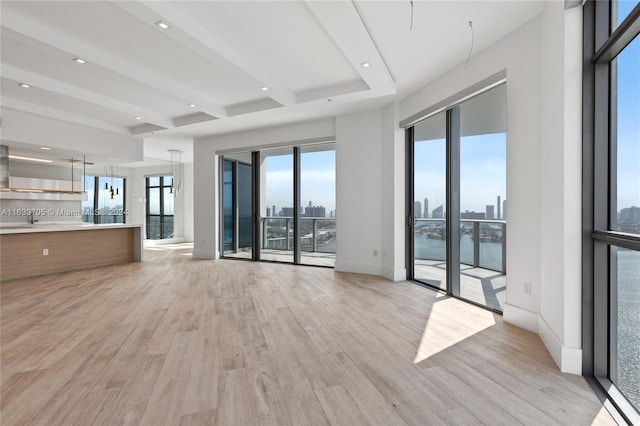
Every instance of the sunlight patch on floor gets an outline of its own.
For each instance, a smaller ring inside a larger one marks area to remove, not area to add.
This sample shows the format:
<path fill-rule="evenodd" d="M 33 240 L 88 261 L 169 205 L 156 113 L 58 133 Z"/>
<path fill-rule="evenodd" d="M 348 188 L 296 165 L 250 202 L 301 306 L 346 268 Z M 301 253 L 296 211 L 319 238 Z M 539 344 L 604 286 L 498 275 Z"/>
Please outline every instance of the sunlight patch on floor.
<path fill-rule="evenodd" d="M 144 249 L 151 251 L 159 251 L 176 250 L 193 249 L 193 243 L 176 243 L 172 244 L 165 244 L 149 245 L 145 245 Z"/>
<path fill-rule="evenodd" d="M 441 299 L 433 303 L 414 362 L 416 364 L 452 346 L 457 344 L 479 332 L 495 325 L 494 313 L 483 309 L 474 307 L 471 309 L 467 306 L 462 309 L 460 304 L 465 303 L 450 297 L 442 297 Z"/>

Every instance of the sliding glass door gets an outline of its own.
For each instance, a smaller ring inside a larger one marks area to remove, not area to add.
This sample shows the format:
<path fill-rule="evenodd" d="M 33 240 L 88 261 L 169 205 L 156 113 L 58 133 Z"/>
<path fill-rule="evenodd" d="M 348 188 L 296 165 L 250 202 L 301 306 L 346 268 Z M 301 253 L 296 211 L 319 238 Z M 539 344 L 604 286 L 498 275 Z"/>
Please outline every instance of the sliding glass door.
<path fill-rule="evenodd" d="M 223 157 L 222 164 L 222 251 L 224 256 L 244 258 L 251 258 L 253 245 L 252 230 L 252 162 L 251 153 L 239 153 Z"/>
<path fill-rule="evenodd" d="M 220 168 L 221 220 L 220 245 L 223 258 L 227 257 L 333 267 L 335 263 L 336 240 L 335 173 L 335 143 L 268 149 L 247 153 L 225 154 L 221 159 Z"/>
<path fill-rule="evenodd" d="M 460 293 L 455 295 L 502 312 L 506 299 L 506 117 L 506 85 L 501 85 L 461 103 L 460 108 L 460 220 Z"/>
<path fill-rule="evenodd" d="M 292 148 L 279 148 L 277 149 L 265 150 L 260 153 L 261 162 L 260 167 L 260 201 L 261 199 L 260 219 L 262 242 L 260 252 L 260 260 L 265 260 L 283 262 L 294 262 L 294 220 L 295 216 L 294 203 L 294 157 Z"/>
<path fill-rule="evenodd" d="M 497 311 L 502 311 L 506 298 L 506 84 L 500 84 L 458 105 L 454 105 L 421 121 L 408 130 L 408 195 L 407 205 L 408 217 L 408 270 L 410 279 L 445 291 L 450 294 Z"/>
<path fill-rule="evenodd" d="M 311 145 L 300 148 L 300 206 L 299 233 L 301 254 L 300 259 L 301 264 L 325 266 L 334 266 L 335 262 L 336 243 L 335 174 L 335 147 L 332 143 Z"/>
<path fill-rule="evenodd" d="M 413 208 L 412 221 L 413 229 L 411 238 L 413 242 L 413 252 L 412 261 L 413 279 L 443 290 L 447 290 L 447 232 L 446 209 L 446 114 L 443 112 L 418 123 L 413 129 L 414 140 L 412 144 L 413 156 L 413 199 L 411 203 Z"/>

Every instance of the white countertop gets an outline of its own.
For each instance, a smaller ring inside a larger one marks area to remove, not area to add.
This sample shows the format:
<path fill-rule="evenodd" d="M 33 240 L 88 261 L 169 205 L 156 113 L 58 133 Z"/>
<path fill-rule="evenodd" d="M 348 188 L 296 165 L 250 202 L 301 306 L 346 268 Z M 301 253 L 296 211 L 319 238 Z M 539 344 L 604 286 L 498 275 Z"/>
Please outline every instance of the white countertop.
<path fill-rule="evenodd" d="M 140 224 L 117 223 L 105 224 L 95 224 L 80 222 L 72 222 L 68 223 L 60 222 L 42 222 L 31 225 L 30 223 L 4 223 L 0 224 L 0 235 L 9 234 L 29 233 L 50 232 L 73 231 L 77 231 L 103 229 L 134 228 L 139 228 L 143 226 Z"/>

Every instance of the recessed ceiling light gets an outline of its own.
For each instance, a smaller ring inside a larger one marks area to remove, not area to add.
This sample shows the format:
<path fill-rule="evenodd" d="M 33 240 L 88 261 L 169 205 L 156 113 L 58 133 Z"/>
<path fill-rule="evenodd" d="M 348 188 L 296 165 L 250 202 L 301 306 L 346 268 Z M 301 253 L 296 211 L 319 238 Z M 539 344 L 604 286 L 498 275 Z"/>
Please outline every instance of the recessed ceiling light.
<path fill-rule="evenodd" d="M 360 64 L 362 65 L 361 66 L 365 68 L 367 68 L 371 66 L 372 65 L 368 62 L 364 62 Z"/>
<path fill-rule="evenodd" d="M 45 146 L 41 146 L 40 149 L 42 150 L 49 151 L 53 148 Z"/>
<path fill-rule="evenodd" d="M 168 29 L 170 28 L 168 24 L 162 21 L 159 21 L 155 23 L 155 25 L 164 30 Z"/>
<path fill-rule="evenodd" d="M 195 108 L 196 106 L 197 105 L 191 103 L 187 105 L 190 107 Z"/>
<path fill-rule="evenodd" d="M 73 62 L 74 61 L 80 64 L 86 64 L 86 60 L 82 59 L 83 58 L 75 57 L 77 58 L 73 58 Z"/>
<path fill-rule="evenodd" d="M 25 83 L 18 83 L 19 86 L 25 88 L 30 88 L 31 86 Z"/>
<path fill-rule="evenodd" d="M 109 160 L 119 160 L 119 157 L 108 157 Z"/>
<path fill-rule="evenodd" d="M 142 118 L 139 116 L 134 116 L 136 117 L 132 117 L 137 120 L 141 120 Z"/>
<path fill-rule="evenodd" d="M 51 160 L 43 159 L 29 157 L 17 156 L 13 155 L 9 155 L 9 158 L 12 159 L 22 160 L 38 162 L 50 163 L 54 161 Z"/>
<path fill-rule="evenodd" d="M 263 91 L 268 91 L 269 89 L 269 87 L 265 86 L 263 86 L 259 88 Z"/>

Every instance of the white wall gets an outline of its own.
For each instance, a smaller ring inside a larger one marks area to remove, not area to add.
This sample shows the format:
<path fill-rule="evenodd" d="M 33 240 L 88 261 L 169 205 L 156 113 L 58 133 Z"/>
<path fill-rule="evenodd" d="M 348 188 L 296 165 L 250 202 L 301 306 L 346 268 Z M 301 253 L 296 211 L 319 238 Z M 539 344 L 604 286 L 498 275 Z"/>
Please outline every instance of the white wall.
<path fill-rule="evenodd" d="M 399 104 L 395 102 L 382 109 L 382 126 L 381 167 L 382 190 L 381 207 L 381 250 L 382 276 L 394 281 L 405 280 L 407 276 L 405 257 L 405 203 L 405 154 L 406 150 L 404 130 L 399 127 Z"/>
<path fill-rule="evenodd" d="M 186 242 L 194 242 L 194 184 L 193 169 L 194 171 L 193 163 L 186 163 L 184 166 L 184 188 L 185 186 L 184 196 L 183 215 L 184 213 L 183 228 L 183 237 Z"/>
<path fill-rule="evenodd" d="M 382 204 L 381 153 L 382 142 L 381 131 L 381 111 L 376 111 L 336 118 L 336 217 L 337 248 L 335 270 L 381 275 L 381 208 Z"/>
<path fill-rule="evenodd" d="M 199 142 L 194 140 L 194 149 L 193 177 L 194 181 L 194 245 L 193 258 L 214 259 L 219 258 L 218 245 L 218 217 L 217 188 L 219 183 L 218 176 L 218 159 L 215 153 L 215 141 Z"/>
<path fill-rule="evenodd" d="M 581 165 L 582 57 L 581 53 L 582 11 L 579 7 L 565 11 L 561 2 L 548 2 L 542 13 L 542 60 L 541 67 L 542 94 L 541 117 L 542 121 L 541 158 L 543 168 L 541 200 L 541 305 L 538 332 L 556 361 L 564 371 L 580 374 L 582 360 L 581 345 Z"/>

